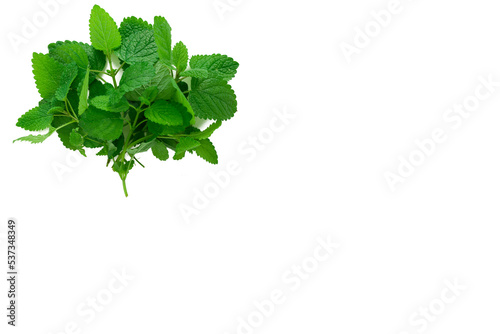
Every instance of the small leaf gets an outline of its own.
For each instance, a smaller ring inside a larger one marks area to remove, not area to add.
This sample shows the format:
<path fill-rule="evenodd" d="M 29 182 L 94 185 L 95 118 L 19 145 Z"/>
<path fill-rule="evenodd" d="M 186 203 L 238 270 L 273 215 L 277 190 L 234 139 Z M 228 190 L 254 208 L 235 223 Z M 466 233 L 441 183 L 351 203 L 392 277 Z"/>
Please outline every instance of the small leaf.
<path fill-rule="evenodd" d="M 90 102 L 91 105 L 99 109 L 111 112 L 124 112 L 128 110 L 129 109 L 129 105 L 126 99 L 124 98 L 120 99 L 118 103 L 114 104 L 113 105 L 110 101 L 110 96 L 108 95 L 101 95 L 103 96 L 98 96 L 91 99 Z"/>
<path fill-rule="evenodd" d="M 184 137 L 180 138 L 179 142 L 176 146 L 174 158 L 172 159 L 177 160 L 179 160 L 183 158 L 185 154 L 186 151 L 192 150 L 201 145 L 200 142 L 192 138 L 188 137 Z"/>
<path fill-rule="evenodd" d="M 154 19 L 154 31 L 155 41 L 158 47 L 159 60 L 168 65 L 171 65 L 172 61 L 172 45 L 171 28 L 166 19 L 160 16 L 156 16 Z"/>
<path fill-rule="evenodd" d="M 48 138 L 55 132 L 55 128 L 51 127 L 50 126 L 48 133 L 44 134 L 36 135 L 30 135 L 19 138 L 15 140 L 14 141 L 14 142 L 19 141 L 24 141 L 29 142 L 33 144 L 41 143 L 45 141 Z"/>
<path fill-rule="evenodd" d="M 214 122 L 203 131 L 191 134 L 190 135 L 191 138 L 197 139 L 199 140 L 204 139 L 208 139 L 214 132 L 216 130 L 222 125 L 222 121 L 218 120 L 219 121 Z"/>
<path fill-rule="evenodd" d="M 84 147 L 83 146 L 84 140 L 83 136 L 79 133 L 77 128 L 74 128 L 71 133 L 70 136 L 70 143 L 74 146 L 80 148 Z"/>
<path fill-rule="evenodd" d="M 155 141 L 155 138 L 152 138 L 152 139 L 146 142 L 144 142 L 138 145 L 137 147 L 129 149 L 127 152 L 130 156 L 134 156 L 140 153 L 142 153 L 148 151 L 153 145 Z"/>
<path fill-rule="evenodd" d="M 135 17 L 131 17 L 125 18 L 121 23 L 119 29 L 120 34 L 123 40 L 130 36 L 132 34 L 138 31 L 150 30 L 152 31 L 153 30 L 153 26 L 147 22 L 140 18 Z"/>
<path fill-rule="evenodd" d="M 203 78 L 209 78 L 210 75 L 209 74 L 208 70 L 204 69 L 198 69 L 190 69 L 182 72 L 180 75 L 184 77 Z"/>
<path fill-rule="evenodd" d="M 79 98 L 78 110 L 78 114 L 81 115 L 87 110 L 88 106 L 88 98 L 89 78 L 89 74 L 90 72 L 88 67 L 87 70 L 83 83 Z"/>
<path fill-rule="evenodd" d="M 151 86 L 147 88 L 140 97 L 140 101 L 144 104 L 149 105 L 157 98 L 159 91 L 157 86 Z"/>
<path fill-rule="evenodd" d="M 181 42 L 178 42 L 174 47 L 172 53 L 172 57 L 174 66 L 175 66 L 178 73 L 182 72 L 187 68 L 189 55 L 188 57 L 188 50 L 186 46 Z"/>
<path fill-rule="evenodd" d="M 169 153 L 167 148 L 164 143 L 161 142 L 157 140 L 155 140 L 153 145 L 151 149 L 154 156 L 158 159 L 162 161 L 167 161 L 169 157 Z"/>
<path fill-rule="evenodd" d="M 204 140 L 200 140 L 200 145 L 194 149 L 197 155 L 202 158 L 208 162 L 212 164 L 218 164 L 218 156 L 214 146 L 210 140 L 208 139 L 202 139 Z"/>
<path fill-rule="evenodd" d="M 145 114 L 146 118 L 156 123 L 163 125 L 176 126 L 183 124 L 182 111 L 186 109 L 180 104 L 173 102 L 162 100 L 158 100 L 147 109 L 146 108 Z"/>
<path fill-rule="evenodd" d="M 193 56 L 190 61 L 190 69 L 204 69 L 208 71 L 209 77 L 222 79 L 228 81 L 236 75 L 239 64 L 232 58 L 225 55 L 217 54 L 211 55 L 201 55 Z"/>
<path fill-rule="evenodd" d="M 182 104 L 192 116 L 191 121 L 190 120 L 191 125 L 195 123 L 194 114 L 195 116 L 194 111 L 191 105 L 186 97 L 173 78 L 170 77 L 171 83 L 175 90 L 175 94 L 171 97 L 172 101 Z"/>

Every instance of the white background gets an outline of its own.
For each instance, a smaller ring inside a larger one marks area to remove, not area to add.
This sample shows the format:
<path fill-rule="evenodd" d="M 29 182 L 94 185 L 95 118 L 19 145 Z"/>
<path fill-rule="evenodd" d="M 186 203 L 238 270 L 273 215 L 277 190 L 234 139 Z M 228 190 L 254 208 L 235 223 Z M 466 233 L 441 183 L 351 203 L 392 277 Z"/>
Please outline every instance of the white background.
<path fill-rule="evenodd" d="M 16 217 L 19 225 L 19 318 L 16 332 L 6 326 L 6 281 L 0 283 L 1 333 L 61 333 L 75 321 L 81 333 L 326 333 L 498 333 L 500 304 L 499 236 L 500 164 L 500 86 L 456 130 L 442 118 L 447 109 L 473 95 L 482 75 L 500 81 L 500 23 L 497 2 L 489 0 L 459 1 L 401 0 L 401 10 L 349 63 L 340 48 L 342 42 L 353 44 L 357 27 L 362 29 L 374 19 L 369 12 L 386 9 L 390 1 L 307 1 L 221 0 L 232 8 L 220 16 L 211 0 L 181 1 L 98 1 L 118 22 L 133 14 L 152 22 L 155 15 L 165 15 L 173 28 L 173 41 L 183 40 L 191 54 L 227 53 L 241 64 L 233 85 L 238 97 L 238 113 L 212 137 L 219 153 L 219 166 L 212 166 L 193 155 L 182 161 L 160 162 L 147 154 L 142 160 L 147 169 L 134 168 L 128 179 L 130 198 L 124 198 L 119 177 L 91 152 L 81 163 L 74 163 L 55 135 L 42 145 L 11 142 L 26 133 L 14 126 L 18 117 L 39 102 L 31 71 L 31 52 L 46 52 L 48 43 L 68 39 L 89 42 L 88 19 L 94 1 L 70 1 L 59 5 L 50 18 L 16 50 L 7 37 L 21 34 L 24 23 L 44 11 L 37 0 L 3 2 L 1 13 L 2 38 L 1 185 L 1 230 L 4 237 L 7 218 Z M 397 171 L 399 155 L 407 158 L 417 147 L 414 141 L 429 138 L 436 127 L 445 130 L 448 139 L 392 192 L 383 174 Z M 294 263 L 300 264 L 314 253 L 318 237 L 335 239 L 341 246 L 293 292 L 282 278 Z M 238 162 L 241 171 L 187 223 L 180 212 L 180 204 L 191 205 L 196 192 L 211 182 L 210 173 L 224 171 L 232 160 Z M 123 267 L 133 278 L 91 322 L 77 313 L 78 306 L 101 293 Z M 296 117 L 252 158 L 237 149 L 270 126 L 274 109 L 291 111 Z M 239 316 L 246 320 L 255 310 L 254 302 L 268 299 L 274 288 L 286 292 L 286 300 L 258 327 L 238 332 Z M 447 280 L 456 281 L 467 288 L 424 328 L 408 320 L 422 308 L 437 307 Z M 71 169 L 59 179 L 53 168 L 62 164 Z"/>

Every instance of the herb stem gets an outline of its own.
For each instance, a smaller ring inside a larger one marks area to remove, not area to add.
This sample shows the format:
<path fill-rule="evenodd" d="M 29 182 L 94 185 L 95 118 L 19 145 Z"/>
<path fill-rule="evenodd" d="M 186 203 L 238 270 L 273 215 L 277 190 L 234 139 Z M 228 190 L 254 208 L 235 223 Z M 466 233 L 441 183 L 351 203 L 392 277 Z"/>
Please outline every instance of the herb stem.
<path fill-rule="evenodd" d="M 137 140 L 131 144 L 130 143 L 129 148 L 131 148 L 140 143 L 149 139 L 150 139 L 156 135 L 150 135 L 148 136 L 147 136 Z"/>
<path fill-rule="evenodd" d="M 108 60 L 110 68 L 111 74 L 111 75 L 113 82 L 114 88 L 117 88 L 118 84 L 117 86 L 116 77 L 115 79 L 116 74 L 113 68 L 111 57 L 111 55 L 108 55 Z"/>
<path fill-rule="evenodd" d="M 78 121 L 78 119 L 75 112 L 74 112 L 73 108 L 71 104 L 67 98 L 65 98 L 66 111 L 68 112 L 68 116 L 69 116 L 75 120 L 77 123 Z M 68 107 L 69 105 L 69 109 Z M 71 113 L 72 111 L 72 115 Z"/>
<path fill-rule="evenodd" d="M 126 197 L 128 197 L 128 195 L 126 183 L 126 177 L 121 177 L 122 181 L 123 189 Z"/>

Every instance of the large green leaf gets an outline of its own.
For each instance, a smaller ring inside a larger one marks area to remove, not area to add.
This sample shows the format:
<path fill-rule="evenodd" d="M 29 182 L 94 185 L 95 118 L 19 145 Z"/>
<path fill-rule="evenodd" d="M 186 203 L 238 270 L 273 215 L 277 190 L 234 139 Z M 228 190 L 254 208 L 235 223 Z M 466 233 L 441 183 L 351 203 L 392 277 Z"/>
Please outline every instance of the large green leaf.
<path fill-rule="evenodd" d="M 110 56 L 111 51 L 119 47 L 121 43 L 121 37 L 115 22 L 107 12 L 99 6 L 96 5 L 92 8 L 90 20 L 90 37 L 92 45 L 95 49 L 103 51 Z"/>
<path fill-rule="evenodd" d="M 51 124 L 54 117 L 53 114 L 48 113 L 51 108 L 51 104 L 46 101 L 41 101 L 38 107 L 36 107 L 27 112 L 20 117 L 16 125 L 26 130 L 31 131 L 40 131 L 49 128 Z"/>
<path fill-rule="evenodd" d="M 81 116 L 80 125 L 84 131 L 85 131 L 92 137 L 104 140 L 115 140 L 121 136 L 123 129 L 123 120 L 119 113 L 113 113 L 97 109 L 91 105 L 86 112 Z"/>
<path fill-rule="evenodd" d="M 46 99 L 50 99 L 54 97 L 56 92 L 60 85 L 61 81 L 62 73 L 64 69 L 64 65 L 58 62 L 48 55 L 46 55 L 39 53 L 34 53 L 32 61 L 33 67 L 33 71 L 37 88 L 42 98 Z"/>
<path fill-rule="evenodd" d="M 230 85 L 222 79 L 192 79 L 192 88 L 189 97 L 189 101 L 196 116 L 203 119 L 222 120 L 226 120 L 232 118 L 237 110 L 237 105 L 236 96 Z"/>
<path fill-rule="evenodd" d="M 120 59 L 129 64 L 134 64 L 144 62 L 155 64 L 158 59 L 158 49 L 155 43 L 154 35 L 153 31 L 147 30 L 140 30 L 131 34 L 124 39 L 120 48 L 117 52 Z"/>

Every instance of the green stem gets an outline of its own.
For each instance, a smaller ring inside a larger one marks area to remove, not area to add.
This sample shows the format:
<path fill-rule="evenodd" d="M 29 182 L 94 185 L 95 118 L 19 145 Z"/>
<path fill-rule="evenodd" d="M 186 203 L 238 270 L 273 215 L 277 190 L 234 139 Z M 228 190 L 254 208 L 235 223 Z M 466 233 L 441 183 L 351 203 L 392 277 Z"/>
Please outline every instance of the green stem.
<path fill-rule="evenodd" d="M 75 120 L 77 122 L 78 122 L 78 118 L 71 104 L 67 98 L 65 98 L 66 111 L 68 112 L 68 116 L 69 116 Z M 69 109 L 68 107 L 69 105 Z"/>
<path fill-rule="evenodd" d="M 169 139 L 179 141 L 179 139 L 174 137 L 159 136 L 156 138 L 163 139 Z"/>
<path fill-rule="evenodd" d="M 122 177 L 121 180 L 122 178 L 122 183 L 125 196 L 128 197 L 128 195 L 126 183 L 126 177 Z"/>
<path fill-rule="evenodd" d="M 76 123 L 75 121 L 71 121 L 71 122 L 65 124 L 55 129 L 55 131 L 59 130 L 70 124 L 75 123 Z"/>
<path fill-rule="evenodd" d="M 133 158 L 138 164 L 144 168 L 146 167 L 134 156 Z"/>
<path fill-rule="evenodd" d="M 103 71 L 97 70 L 95 70 L 89 69 L 90 72 L 93 72 L 106 75 L 111 76 L 109 73 Z"/>
<path fill-rule="evenodd" d="M 116 80 L 116 74 L 113 68 L 111 57 L 111 55 L 108 55 L 108 60 L 110 68 L 111 74 L 111 75 L 113 82 L 114 88 L 117 88 L 118 86 Z"/>
<path fill-rule="evenodd" d="M 129 148 L 131 148 L 138 144 L 151 138 L 155 136 L 154 135 L 150 135 L 148 136 L 147 136 L 137 140 L 131 144 L 130 143 Z"/>
<path fill-rule="evenodd" d="M 142 124 L 148 121 L 147 119 L 145 120 L 144 120 L 138 124 L 136 125 L 136 129 L 137 128 Z"/>

